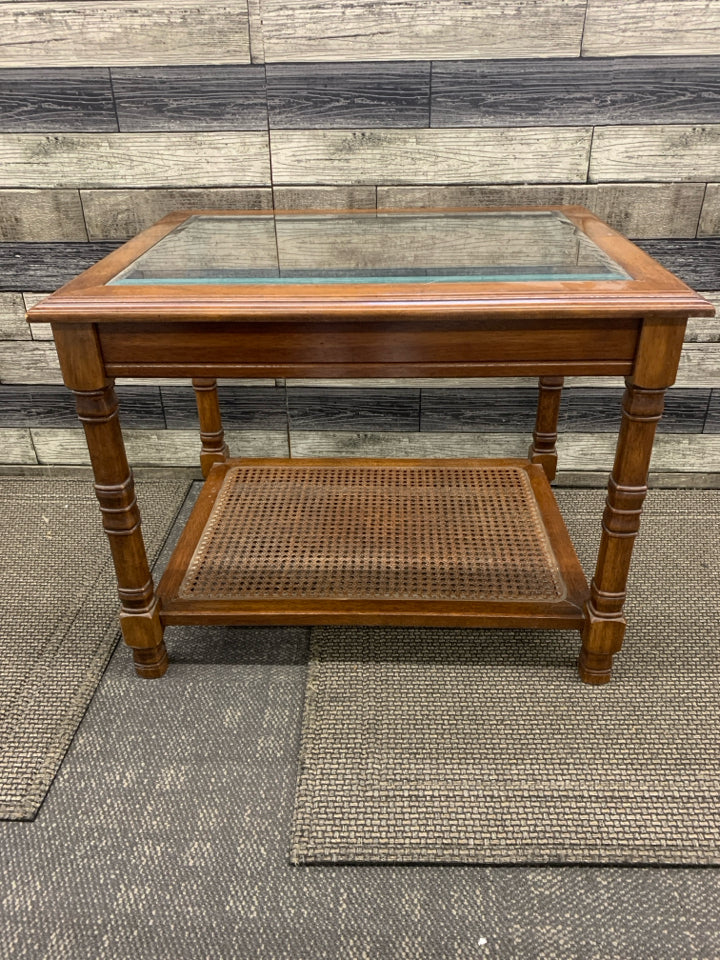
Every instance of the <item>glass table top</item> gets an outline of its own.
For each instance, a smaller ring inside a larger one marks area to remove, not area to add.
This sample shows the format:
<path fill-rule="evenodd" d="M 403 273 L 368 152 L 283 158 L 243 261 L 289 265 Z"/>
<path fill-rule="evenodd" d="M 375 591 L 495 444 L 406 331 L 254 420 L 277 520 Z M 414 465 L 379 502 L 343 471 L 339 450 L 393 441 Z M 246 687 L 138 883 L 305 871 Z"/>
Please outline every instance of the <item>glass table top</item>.
<path fill-rule="evenodd" d="M 199 215 L 189 217 L 110 281 L 112 285 L 233 284 L 433 283 L 499 281 L 551 281 L 627 280 L 630 276 L 559 211 L 477 212 L 461 213 L 372 213 L 276 215 Z"/>

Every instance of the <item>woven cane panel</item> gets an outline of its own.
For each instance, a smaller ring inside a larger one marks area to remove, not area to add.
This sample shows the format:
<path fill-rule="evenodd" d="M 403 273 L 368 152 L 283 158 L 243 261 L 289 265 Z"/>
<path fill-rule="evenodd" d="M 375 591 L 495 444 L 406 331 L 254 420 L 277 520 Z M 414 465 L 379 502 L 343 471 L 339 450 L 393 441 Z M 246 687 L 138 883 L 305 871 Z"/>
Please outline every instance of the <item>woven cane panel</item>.
<path fill-rule="evenodd" d="M 230 468 L 180 589 L 179 597 L 215 600 L 262 598 L 378 598 L 557 601 L 566 593 L 526 471 L 514 466 L 455 467 L 451 465 L 386 466 L 314 465 L 299 467 L 265 465 Z"/>

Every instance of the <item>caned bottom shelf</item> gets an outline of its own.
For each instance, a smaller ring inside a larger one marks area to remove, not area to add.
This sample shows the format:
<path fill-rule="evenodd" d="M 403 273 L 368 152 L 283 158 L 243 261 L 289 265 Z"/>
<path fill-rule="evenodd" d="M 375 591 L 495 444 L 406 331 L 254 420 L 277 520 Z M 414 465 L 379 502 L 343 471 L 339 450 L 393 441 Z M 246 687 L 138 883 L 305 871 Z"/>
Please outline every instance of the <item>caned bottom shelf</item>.
<path fill-rule="evenodd" d="M 288 624 L 354 623 L 412 625 L 582 627 L 587 584 L 543 469 L 524 460 L 242 459 L 214 465 L 158 588 L 163 623 Z"/>

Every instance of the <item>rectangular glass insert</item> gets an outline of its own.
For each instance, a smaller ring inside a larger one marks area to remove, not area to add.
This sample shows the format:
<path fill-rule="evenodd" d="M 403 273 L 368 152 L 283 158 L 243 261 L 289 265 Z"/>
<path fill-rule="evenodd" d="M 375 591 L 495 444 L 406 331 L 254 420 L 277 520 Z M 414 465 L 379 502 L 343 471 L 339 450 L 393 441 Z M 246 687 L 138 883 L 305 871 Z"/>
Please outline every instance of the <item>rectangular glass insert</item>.
<path fill-rule="evenodd" d="M 558 211 L 535 211 L 531 212 L 400 213 L 204 216 L 191 216 L 109 282 L 128 285 L 196 284 L 429 283 L 500 281 L 626 280 L 630 277 L 565 216 Z"/>

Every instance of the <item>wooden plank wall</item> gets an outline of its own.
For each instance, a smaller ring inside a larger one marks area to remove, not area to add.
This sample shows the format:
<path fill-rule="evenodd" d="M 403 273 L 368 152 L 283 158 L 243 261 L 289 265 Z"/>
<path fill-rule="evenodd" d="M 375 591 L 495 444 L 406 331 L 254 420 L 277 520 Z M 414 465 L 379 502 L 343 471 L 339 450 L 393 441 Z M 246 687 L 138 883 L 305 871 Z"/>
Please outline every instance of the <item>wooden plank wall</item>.
<path fill-rule="evenodd" d="M 720 305 L 720 0 L 298 0 L 243 0 L 191 3 L 180 0 L 51 0 L 45 3 L 0 1 L 0 463 L 82 463 L 88 458 L 46 328 L 26 325 L 23 312 L 37 299 L 170 210 L 182 207 L 370 207 L 565 202 L 587 205 Z M 533 382 L 504 381 L 232 382 L 221 392 L 226 424 L 239 452 L 417 455 L 523 453 L 532 426 L 535 397 Z M 678 384 L 671 390 L 654 461 L 656 469 L 720 472 L 720 319 L 690 322 Z M 195 463 L 197 446 L 194 401 L 188 383 L 127 383 L 119 385 L 131 456 L 136 463 Z M 622 384 L 577 380 L 566 389 L 561 414 L 563 467 L 605 470 L 611 462 Z"/>

